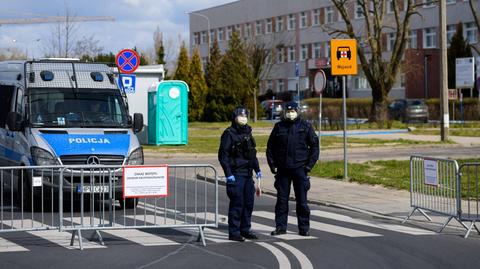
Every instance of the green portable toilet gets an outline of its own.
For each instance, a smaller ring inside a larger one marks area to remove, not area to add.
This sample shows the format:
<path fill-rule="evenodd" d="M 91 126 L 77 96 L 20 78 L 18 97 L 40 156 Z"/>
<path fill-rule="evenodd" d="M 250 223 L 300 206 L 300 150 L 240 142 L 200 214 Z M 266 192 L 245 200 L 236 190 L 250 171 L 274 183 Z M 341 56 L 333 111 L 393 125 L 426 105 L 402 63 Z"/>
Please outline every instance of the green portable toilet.
<path fill-rule="evenodd" d="M 154 145 L 184 145 L 188 143 L 188 94 L 189 90 L 188 86 L 185 82 L 172 80 L 173 81 L 163 81 L 151 87 L 148 93 L 148 122 L 149 126 L 148 133 L 148 143 Z"/>

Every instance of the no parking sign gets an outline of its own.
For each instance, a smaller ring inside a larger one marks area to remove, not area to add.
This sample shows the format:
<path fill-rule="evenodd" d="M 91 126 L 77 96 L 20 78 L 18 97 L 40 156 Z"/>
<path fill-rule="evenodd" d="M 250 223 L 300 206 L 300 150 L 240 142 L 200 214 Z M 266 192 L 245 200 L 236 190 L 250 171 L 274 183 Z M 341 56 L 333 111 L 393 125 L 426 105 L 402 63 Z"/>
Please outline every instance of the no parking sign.
<path fill-rule="evenodd" d="M 116 55 L 116 63 L 118 68 L 121 73 L 126 74 L 130 74 L 134 72 L 138 67 L 140 63 L 140 58 L 138 54 L 133 50 L 129 49 L 125 49 L 121 51 Z"/>

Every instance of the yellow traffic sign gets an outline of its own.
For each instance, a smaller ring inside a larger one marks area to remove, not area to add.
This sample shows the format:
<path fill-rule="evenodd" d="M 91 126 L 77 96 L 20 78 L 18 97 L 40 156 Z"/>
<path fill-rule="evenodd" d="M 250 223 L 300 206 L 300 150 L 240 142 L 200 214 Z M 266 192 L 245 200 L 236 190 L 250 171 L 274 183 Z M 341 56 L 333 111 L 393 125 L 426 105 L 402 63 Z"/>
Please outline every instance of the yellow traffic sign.
<path fill-rule="evenodd" d="M 355 39 L 331 39 L 331 57 L 332 75 L 357 75 L 357 45 Z"/>

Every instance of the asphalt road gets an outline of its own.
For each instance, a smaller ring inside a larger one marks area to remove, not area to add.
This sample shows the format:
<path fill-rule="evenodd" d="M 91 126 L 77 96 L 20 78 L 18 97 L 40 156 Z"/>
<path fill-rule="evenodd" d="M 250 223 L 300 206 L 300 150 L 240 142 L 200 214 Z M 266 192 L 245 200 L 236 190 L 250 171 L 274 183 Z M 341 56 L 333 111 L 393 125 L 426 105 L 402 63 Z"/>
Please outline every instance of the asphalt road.
<path fill-rule="evenodd" d="M 68 246 L 70 233 L 59 233 L 55 230 L 39 232 L 17 232 L 0 234 L 0 268 L 210 268 L 390 268 L 475 268 L 480 262 L 478 251 L 480 244 L 480 236 L 473 235 L 468 239 L 463 239 L 461 231 L 449 230 L 440 235 L 432 232 L 435 227 L 404 225 L 394 221 L 379 219 L 366 215 L 338 209 L 311 205 L 311 237 L 298 236 L 294 211 L 289 216 L 289 234 L 279 237 L 273 237 L 268 234 L 274 228 L 273 211 L 275 199 L 265 195 L 257 198 L 252 226 L 261 239 L 241 243 L 228 241 L 226 219 L 228 201 L 224 187 L 219 186 L 219 203 L 220 223 L 218 229 L 205 228 L 206 248 L 196 241 L 198 232 L 194 230 L 176 229 L 139 229 L 124 231 L 101 231 L 106 246 L 99 245 L 95 239 L 91 241 L 92 232 L 83 232 L 85 250 L 79 251 L 77 244 L 73 248 Z M 178 219 L 179 223 L 187 214 L 190 222 L 197 201 L 198 217 L 202 219 L 201 211 L 205 193 L 211 197 L 214 192 L 214 184 L 179 180 L 170 183 L 170 194 L 166 201 L 169 219 Z M 153 201 L 141 201 L 136 211 L 130 210 L 122 211 L 117 208 L 115 222 L 120 223 L 128 216 L 128 223 L 132 223 L 131 215 L 138 216 L 136 225 L 144 225 L 148 220 L 147 213 L 152 215 Z M 158 214 L 163 218 L 162 210 L 165 200 L 159 200 L 158 205 Z M 6 210 L 3 219 L 8 219 L 10 211 Z M 18 218 L 21 214 L 15 209 L 14 218 Z M 68 223 L 69 216 L 67 211 L 64 216 Z M 213 212 L 211 204 L 209 204 L 208 211 Z M 290 209 L 296 208 L 291 202 Z M 29 219 L 29 214 L 25 214 L 24 218 Z M 195 199 L 195 188 L 198 194 Z M 5 225 L 11 225 L 6 220 Z"/>

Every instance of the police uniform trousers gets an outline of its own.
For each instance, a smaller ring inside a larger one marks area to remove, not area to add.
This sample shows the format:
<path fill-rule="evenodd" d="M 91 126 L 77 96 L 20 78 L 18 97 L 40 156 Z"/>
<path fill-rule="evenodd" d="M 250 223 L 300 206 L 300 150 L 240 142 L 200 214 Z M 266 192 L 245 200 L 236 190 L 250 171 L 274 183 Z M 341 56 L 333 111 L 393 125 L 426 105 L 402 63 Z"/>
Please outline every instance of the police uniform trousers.
<path fill-rule="evenodd" d="M 254 203 L 255 188 L 253 178 L 245 176 L 239 176 L 234 174 L 235 178 L 235 182 L 228 182 L 226 187 L 227 191 L 227 195 L 230 199 L 228 215 L 229 235 L 237 236 L 237 235 L 249 233 L 251 228 L 251 219 Z"/>
<path fill-rule="evenodd" d="M 291 183 L 293 183 L 296 201 L 296 211 L 299 231 L 309 231 L 309 225 L 310 211 L 307 200 L 307 192 L 310 188 L 310 181 L 303 167 L 291 169 L 283 169 L 279 168 L 278 172 L 275 176 L 275 181 L 274 185 L 277 191 L 277 200 L 275 208 L 275 216 L 276 228 L 280 230 L 287 230 L 287 222 L 289 207 L 289 200 Z"/>

